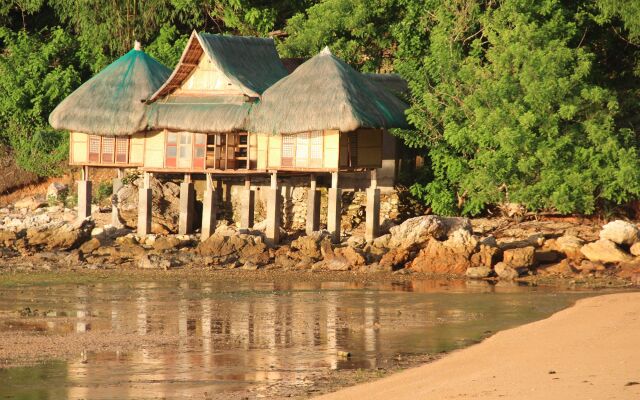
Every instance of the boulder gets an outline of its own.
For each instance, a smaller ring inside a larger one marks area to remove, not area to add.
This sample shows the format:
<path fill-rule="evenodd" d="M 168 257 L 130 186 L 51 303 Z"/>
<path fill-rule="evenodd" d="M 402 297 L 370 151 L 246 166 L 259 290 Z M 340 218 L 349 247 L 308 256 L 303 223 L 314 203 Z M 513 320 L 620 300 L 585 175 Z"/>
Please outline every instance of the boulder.
<path fill-rule="evenodd" d="M 616 220 L 604 225 L 599 235 L 601 239 L 605 239 L 617 244 L 630 246 L 638 241 L 639 230 L 634 224 L 620 220 Z"/>
<path fill-rule="evenodd" d="M 404 248 L 393 248 L 384 254 L 378 263 L 379 269 L 387 271 L 391 271 L 403 268 L 405 264 L 409 261 L 410 254 L 408 250 Z"/>
<path fill-rule="evenodd" d="M 325 238 L 329 236 L 328 232 L 324 231 L 317 231 L 305 236 L 302 236 L 291 242 L 291 248 L 296 250 L 303 256 L 305 256 L 315 260 L 319 260 L 322 256 L 321 249 L 321 244 Z"/>
<path fill-rule="evenodd" d="M 580 264 L 576 265 L 576 269 L 577 269 L 582 272 L 589 272 L 602 271 L 606 270 L 606 268 L 602 263 L 590 261 L 588 260 L 583 260 Z"/>
<path fill-rule="evenodd" d="M 63 201 L 67 195 L 69 191 L 69 186 L 60 182 L 53 182 L 48 186 L 46 194 L 46 199 L 56 201 Z"/>
<path fill-rule="evenodd" d="M 213 258 L 217 264 L 227 264 L 238 261 L 243 264 L 249 262 L 259 265 L 264 265 L 268 263 L 270 258 L 268 249 L 260 237 L 244 234 L 239 234 L 232 236 L 224 236 L 216 233 L 197 246 L 196 253 L 202 256 L 208 256 Z"/>
<path fill-rule="evenodd" d="M 390 237 L 386 247 L 392 248 L 397 247 L 410 248 L 423 245 L 431 239 L 443 239 L 447 237 L 448 228 L 442 218 L 434 215 L 421 216 L 408 219 L 401 224 L 390 229 Z"/>
<path fill-rule="evenodd" d="M 91 232 L 95 225 L 92 219 L 89 218 L 72 224 L 61 222 L 44 227 L 31 228 L 27 230 L 26 237 L 29 246 L 51 250 L 55 249 L 66 250 L 77 248 L 83 243 L 91 238 Z"/>
<path fill-rule="evenodd" d="M 631 246 L 629 250 L 632 255 L 636 257 L 640 256 L 640 242 L 636 242 Z"/>
<path fill-rule="evenodd" d="M 152 247 L 153 245 L 154 250 L 160 251 L 164 251 L 174 249 L 181 245 L 181 240 L 176 237 L 172 236 L 162 236 L 156 238 L 153 242 Z"/>
<path fill-rule="evenodd" d="M 503 252 L 497 247 L 481 242 L 478 247 L 478 251 L 472 255 L 470 260 L 472 266 L 477 267 L 485 267 L 490 269 L 497 263 L 499 259 Z M 491 243 L 490 241 L 485 243 Z"/>
<path fill-rule="evenodd" d="M 0 247 L 11 247 L 17 239 L 17 235 L 14 232 L 6 230 L 0 230 Z"/>
<path fill-rule="evenodd" d="M 13 204 L 14 208 L 19 209 L 25 209 L 33 211 L 39 208 L 47 206 L 47 202 L 34 196 L 30 196 L 17 201 Z"/>
<path fill-rule="evenodd" d="M 96 238 L 94 237 L 81 245 L 79 249 L 81 253 L 85 255 L 93 253 L 96 250 L 101 246 L 101 242 Z"/>
<path fill-rule="evenodd" d="M 620 249 L 613 241 L 606 239 L 600 239 L 600 240 L 584 245 L 580 251 L 589 261 L 608 263 L 616 263 L 628 261 L 632 261 L 633 257 Z"/>
<path fill-rule="evenodd" d="M 489 277 L 492 271 L 492 269 L 488 267 L 484 266 L 479 266 L 481 267 L 471 267 L 466 270 L 465 275 L 470 278 L 475 279 L 481 279 Z"/>
<path fill-rule="evenodd" d="M 150 183 L 150 187 L 152 191 L 152 222 L 151 231 L 154 233 L 167 234 L 178 231 L 179 211 L 179 196 L 180 190 L 179 185 L 173 182 L 161 182 L 155 178 L 151 178 Z M 138 206 L 139 190 L 143 185 L 142 177 L 131 184 L 124 185 L 117 193 L 119 215 L 125 225 L 130 228 L 135 229 L 137 225 L 138 213 Z M 199 216 L 194 216 L 196 221 Z"/>
<path fill-rule="evenodd" d="M 537 272 L 541 274 L 552 275 L 556 275 L 569 276 L 573 274 L 574 272 L 568 260 L 564 259 L 557 263 L 537 268 Z"/>
<path fill-rule="evenodd" d="M 360 266 L 364 265 L 366 262 L 364 257 L 362 253 L 355 249 L 347 246 L 348 247 L 339 248 L 334 250 L 334 254 L 338 257 L 343 257 L 352 267 Z"/>
<path fill-rule="evenodd" d="M 512 280 L 518 278 L 520 275 L 520 271 L 503 262 L 500 262 L 495 265 L 494 270 L 498 277 L 505 280 Z"/>
<path fill-rule="evenodd" d="M 584 244 L 583 240 L 575 236 L 571 235 L 563 235 L 555 240 L 553 248 L 565 254 L 567 258 L 574 259 L 579 259 L 583 257 L 583 256 L 580 250 Z"/>
<path fill-rule="evenodd" d="M 464 275 L 467 269 L 474 266 L 471 262 L 471 257 L 477 248 L 478 242 L 466 229 L 460 229 L 452 233 L 452 234 L 447 240 L 443 242 L 433 239 L 428 242 L 426 247 L 422 249 L 411 263 L 411 269 L 421 272 L 440 274 L 449 274 Z"/>
<path fill-rule="evenodd" d="M 503 262 L 510 267 L 515 269 L 524 268 L 529 268 L 535 264 L 535 249 L 532 245 L 528 247 L 505 250 L 503 254 Z"/>

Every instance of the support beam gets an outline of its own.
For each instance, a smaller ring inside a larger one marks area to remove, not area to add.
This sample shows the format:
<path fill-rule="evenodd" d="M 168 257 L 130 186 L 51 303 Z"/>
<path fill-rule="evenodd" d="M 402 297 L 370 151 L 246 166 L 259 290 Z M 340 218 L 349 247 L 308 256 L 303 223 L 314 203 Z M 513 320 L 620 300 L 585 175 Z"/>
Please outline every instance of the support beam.
<path fill-rule="evenodd" d="M 246 177 L 244 189 L 242 195 L 241 209 L 240 216 L 240 229 L 249 229 L 253 227 L 254 223 L 255 197 L 255 191 L 251 190 L 251 182 L 249 177 Z"/>
<path fill-rule="evenodd" d="M 368 241 L 372 241 L 379 235 L 380 217 L 380 191 L 377 187 L 377 173 L 375 169 L 371 171 L 371 185 L 366 192 L 366 210 L 365 233 L 365 239 Z"/>
<path fill-rule="evenodd" d="M 204 241 L 212 235 L 215 231 L 217 223 L 217 196 L 213 189 L 213 182 L 210 174 L 206 174 L 206 187 L 204 192 L 203 203 L 202 228 L 201 231 L 201 241 Z"/>
<path fill-rule="evenodd" d="M 193 231 L 193 219 L 195 212 L 195 194 L 194 185 L 191 181 L 190 175 L 186 173 L 184 182 L 180 183 L 179 226 L 179 234 L 183 235 L 186 234 L 191 234 Z"/>
<path fill-rule="evenodd" d="M 79 180 L 78 183 L 78 190 L 77 215 L 79 220 L 83 220 L 91 216 L 92 189 L 92 182 L 88 180 Z"/>
<path fill-rule="evenodd" d="M 152 191 L 150 187 L 150 173 L 145 172 L 143 179 L 143 187 L 139 189 L 138 215 L 137 230 L 137 234 L 140 236 L 145 236 L 151 233 L 152 215 Z"/>
<path fill-rule="evenodd" d="M 339 243 L 341 238 L 340 226 L 341 222 L 341 189 L 338 188 L 338 172 L 332 172 L 332 185 L 328 192 L 328 205 L 327 228 L 332 236 L 332 241 L 335 243 Z"/>
<path fill-rule="evenodd" d="M 267 189 L 267 216 L 266 220 L 267 224 L 266 231 L 266 243 L 272 246 L 278 244 L 280 239 L 280 226 L 282 202 L 279 188 L 277 182 L 277 173 L 272 173 L 271 178 L 271 185 L 269 189 Z"/>
<path fill-rule="evenodd" d="M 319 230 L 320 216 L 320 193 L 317 189 L 316 175 L 312 174 L 310 178 L 310 187 L 308 191 L 307 205 L 306 224 L 306 228 L 305 230 L 307 235 Z"/>
<path fill-rule="evenodd" d="M 112 184 L 112 197 L 111 195 L 112 210 L 111 225 L 117 228 L 121 228 L 122 224 L 119 217 L 119 210 L 118 208 L 119 202 L 117 194 L 119 190 L 123 187 L 123 182 L 124 172 L 122 168 L 118 168 L 117 173 L 117 177 L 113 179 Z"/>

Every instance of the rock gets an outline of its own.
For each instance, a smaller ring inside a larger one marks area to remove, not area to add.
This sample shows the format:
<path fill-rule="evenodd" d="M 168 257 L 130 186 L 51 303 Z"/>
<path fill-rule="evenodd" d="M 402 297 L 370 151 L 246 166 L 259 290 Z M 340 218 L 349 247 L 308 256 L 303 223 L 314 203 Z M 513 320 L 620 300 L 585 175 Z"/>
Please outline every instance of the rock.
<path fill-rule="evenodd" d="M 485 267 L 490 269 L 497 263 L 499 259 L 502 254 L 502 252 L 497 246 L 484 243 L 490 243 L 492 241 L 484 242 L 481 241 L 477 252 L 472 255 L 470 260 L 472 266 L 477 267 Z"/>
<path fill-rule="evenodd" d="M 553 275 L 557 275 L 568 276 L 573 275 L 574 271 L 566 258 L 558 263 L 544 266 L 537 269 L 538 274 L 539 273 Z"/>
<path fill-rule="evenodd" d="M 155 178 L 150 179 L 150 186 L 152 193 L 152 233 L 168 234 L 178 230 L 179 208 L 179 185 L 173 182 L 161 182 Z M 138 209 L 139 188 L 142 187 L 142 178 L 138 178 L 133 184 L 124 185 L 117 193 L 119 215 L 125 225 L 130 228 L 136 228 L 137 223 Z M 197 215 L 193 218 L 198 219 Z"/>
<path fill-rule="evenodd" d="M 179 238 L 172 236 L 162 236 L 157 238 L 156 238 L 152 245 L 154 250 L 161 251 L 171 250 L 176 248 L 181 245 L 181 241 Z"/>
<path fill-rule="evenodd" d="M 405 264 L 409 261 L 409 251 L 404 248 L 394 248 L 391 249 L 383 255 L 378 264 L 380 269 L 386 271 L 391 271 L 403 268 Z"/>
<path fill-rule="evenodd" d="M 355 236 L 350 236 L 347 240 L 347 245 L 351 247 L 356 248 L 362 249 L 365 245 L 366 246 L 367 242 L 365 238 L 361 236 L 357 236 L 353 235 Z"/>
<path fill-rule="evenodd" d="M 328 232 L 324 231 L 319 231 L 313 232 L 310 235 L 302 236 L 291 242 L 291 248 L 296 250 L 303 256 L 305 256 L 315 260 L 319 260 L 322 256 L 321 249 L 321 244 L 325 238 L 329 237 Z"/>
<path fill-rule="evenodd" d="M 446 233 L 446 237 L 450 236 L 455 232 L 459 230 L 464 230 L 470 233 L 474 233 L 470 219 L 462 217 L 439 217 L 442 221 L 445 227 Z"/>
<path fill-rule="evenodd" d="M 535 252 L 534 259 L 536 264 L 547 264 L 559 262 L 562 257 L 561 253 L 554 250 L 536 250 Z"/>
<path fill-rule="evenodd" d="M 345 247 L 339 248 L 334 250 L 334 253 L 337 257 L 341 257 L 345 259 L 347 263 L 354 267 L 361 266 L 365 264 L 365 259 L 361 253 L 351 247 Z"/>
<path fill-rule="evenodd" d="M 390 229 L 390 236 L 387 248 L 399 247 L 410 248 L 422 245 L 432 239 L 443 239 L 447 237 L 448 228 L 443 219 L 437 216 L 429 215 L 427 216 L 421 216 L 408 219 L 401 224 Z"/>
<path fill-rule="evenodd" d="M 545 240 L 544 235 L 538 233 L 529 236 L 525 239 L 521 240 L 509 241 L 510 242 L 502 241 L 497 244 L 502 250 L 506 250 L 515 249 L 526 247 L 531 247 L 539 248 L 544 244 Z"/>
<path fill-rule="evenodd" d="M 81 253 L 85 255 L 93 253 L 96 250 L 101 246 L 101 242 L 96 238 L 94 237 L 81 245 L 79 249 Z"/>
<path fill-rule="evenodd" d="M 378 248 L 387 248 L 390 240 L 391 236 L 390 234 L 386 234 L 374 239 L 372 243 L 372 246 Z"/>
<path fill-rule="evenodd" d="M 105 231 L 104 228 L 96 227 L 91 232 L 91 236 L 95 238 L 96 237 L 106 237 Z"/>
<path fill-rule="evenodd" d="M 44 201 L 34 196 L 30 196 L 17 201 L 13 204 L 16 209 L 25 209 L 33 211 L 39 208 L 47 206 L 47 202 Z"/>
<path fill-rule="evenodd" d="M 96 224 L 89 218 L 82 221 L 77 222 L 73 224 L 61 223 L 57 223 L 52 226 L 33 228 L 27 229 L 26 238 L 29 246 L 39 248 L 68 250 L 79 247 L 83 243 L 91 238 L 91 232 Z"/>
<path fill-rule="evenodd" d="M 553 246 L 556 250 L 561 252 L 565 254 L 567 258 L 574 259 L 578 259 L 584 257 L 580 251 L 580 250 L 584 244 L 583 240 L 575 236 L 571 235 L 563 235 L 555 240 L 555 245 Z"/>
<path fill-rule="evenodd" d="M 603 226 L 603 227 L 599 234 L 600 238 L 609 240 L 614 243 L 622 245 L 632 245 L 638 241 L 639 230 L 635 225 L 625 221 L 619 220 L 615 220 Z"/>
<path fill-rule="evenodd" d="M 528 247 L 505 250 L 503 254 L 503 262 L 510 267 L 515 269 L 522 268 L 529 268 L 535 264 L 535 249 L 532 245 Z"/>
<path fill-rule="evenodd" d="M 635 242 L 630 248 L 630 252 L 632 255 L 637 257 L 640 256 L 640 242 Z"/>
<path fill-rule="evenodd" d="M 475 279 L 480 279 L 484 278 L 489 277 L 492 271 L 492 269 L 488 267 L 484 266 L 479 266 L 481 267 L 471 267 L 466 270 L 465 275 L 470 278 Z"/>
<path fill-rule="evenodd" d="M 466 229 L 460 229 L 452 233 L 448 240 L 443 242 L 433 239 L 428 242 L 427 246 L 420 251 L 417 256 L 411 263 L 411 268 L 415 271 L 438 274 L 449 274 L 464 275 L 467 269 L 473 266 L 471 263 L 471 256 L 477 248 L 478 242 Z"/>
<path fill-rule="evenodd" d="M 0 230 L 0 247 L 11 247 L 17 239 L 17 236 L 15 232 L 5 230 Z"/>
<path fill-rule="evenodd" d="M 237 261 L 243 264 L 247 262 L 251 262 L 257 265 L 264 265 L 268 263 L 270 258 L 268 248 L 260 238 L 255 236 L 244 234 L 238 234 L 231 236 L 224 236 L 216 233 L 208 238 L 206 241 L 200 243 L 196 249 L 196 253 L 202 256 L 212 256 L 218 264 L 228 264 Z"/>
<path fill-rule="evenodd" d="M 581 253 L 588 259 L 595 262 L 612 263 L 624 262 L 632 260 L 632 256 L 626 253 L 616 246 L 614 242 L 607 239 L 600 239 L 598 241 L 584 245 L 581 249 Z"/>
<path fill-rule="evenodd" d="M 248 262 L 241 267 L 241 269 L 246 270 L 256 270 L 260 267 L 254 263 Z"/>
<path fill-rule="evenodd" d="M 125 246 L 133 246 L 138 244 L 138 242 L 134 237 L 130 235 L 125 235 L 127 236 L 123 236 L 116 238 L 115 242 L 120 245 Z"/>
<path fill-rule="evenodd" d="M 69 191 L 69 189 L 67 185 L 60 182 L 53 182 L 48 186 L 46 195 L 46 199 L 56 201 L 63 201 L 67 195 Z"/>
<path fill-rule="evenodd" d="M 497 274 L 499 278 L 506 280 L 513 280 L 519 277 L 520 274 L 517 269 L 514 268 L 503 262 L 498 262 L 494 268 L 495 273 Z"/>
<path fill-rule="evenodd" d="M 583 260 L 580 264 L 576 265 L 576 269 L 577 269 L 582 272 L 589 272 L 602 271 L 606 270 L 606 267 L 601 263 L 594 262 L 587 260 Z"/>

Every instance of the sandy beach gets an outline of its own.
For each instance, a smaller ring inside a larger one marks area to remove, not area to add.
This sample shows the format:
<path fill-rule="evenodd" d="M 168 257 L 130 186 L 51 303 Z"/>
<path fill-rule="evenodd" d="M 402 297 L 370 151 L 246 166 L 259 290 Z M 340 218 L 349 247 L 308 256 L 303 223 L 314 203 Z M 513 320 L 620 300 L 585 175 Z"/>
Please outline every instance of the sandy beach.
<path fill-rule="evenodd" d="M 323 400 L 354 399 L 381 400 L 426 399 L 640 399 L 640 348 L 638 341 L 640 330 L 640 293 L 620 293 L 579 300 L 577 304 L 546 319 L 498 333 L 479 344 L 453 353 L 443 359 L 372 382 L 355 386 L 317 398 Z"/>

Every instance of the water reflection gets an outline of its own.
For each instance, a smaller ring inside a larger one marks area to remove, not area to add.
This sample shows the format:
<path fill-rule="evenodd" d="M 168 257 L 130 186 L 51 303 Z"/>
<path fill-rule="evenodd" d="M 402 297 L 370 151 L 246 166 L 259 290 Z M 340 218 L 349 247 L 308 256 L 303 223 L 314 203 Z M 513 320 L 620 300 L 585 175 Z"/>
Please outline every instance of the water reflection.
<path fill-rule="evenodd" d="M 481 338 L 484 334 L 545 316 L 565 306 L 583 294 L 559 293 L 514 285 L 491 285 L 484 282 L 417 281 L 400 283 L 363 284 L 350 282 L 238 284 L 234 287 L 214 282 L 150 282 L 4 289 L 0 298 L 0 312 L 14 311 L 26 307 L 46 314 L 45 323 L 15 325 L 26 318 L 5 322 L 0 329 L 40 330 L 48 334 L 67 334 L 82 335 L 89 331 L 102 332 L 106 335 L 135 334 L 142 336 L 154 334 L 175 338 L 175 346 L 143 346 L 124 352 L 109 348 L 78 356 L 67 362 L 54 362 L 28 368 L 0 369 L 0 397 L 53 398 L 64 388 L 64 397 L 72 399 L 217 397 L 224 393 L 249 388 L 256 393 L 265 391 L 271 383 L 282 382 L 292 386 L 308 384 L 322 370 L 384 367 L 397 355 L 435 353 L 452 349 Z M 349 351 L 354 355 L 350 358 L 339 357 L 336 350 Z"/>

